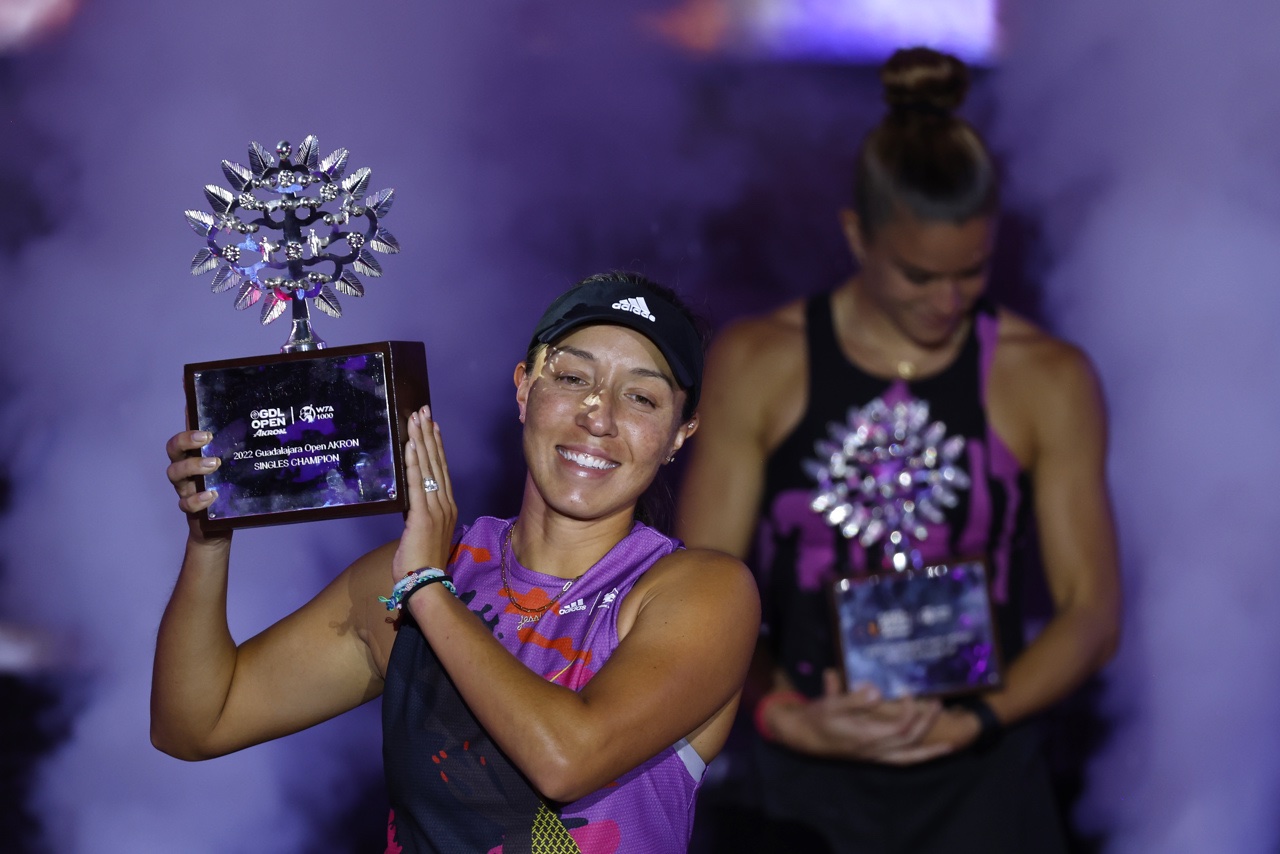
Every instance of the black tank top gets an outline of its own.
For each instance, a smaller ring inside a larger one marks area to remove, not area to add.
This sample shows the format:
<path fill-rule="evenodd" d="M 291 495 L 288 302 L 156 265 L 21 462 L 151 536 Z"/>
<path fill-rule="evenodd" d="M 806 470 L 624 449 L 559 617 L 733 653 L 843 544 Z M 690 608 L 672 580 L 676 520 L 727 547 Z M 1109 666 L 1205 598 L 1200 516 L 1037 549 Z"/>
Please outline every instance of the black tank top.
<path fill-rule="evenodd" d="M 799 690 L 812 696 L 821 693 L 821 670 L 836 665 L 830 627 L 828 585 L 835 577 L 864 573 L 881 562 L 882 550 L 877 544 L 867 549 L 842 537 L 808 506 L 817 485 L 804 468 L 805 461 L 816 460 L 815 442 L 828 437 L 828 424 L 844 422 L 851 407 L 862 407 L 879 397 L 890 403 L 910 397 L 928 402 L 930 421 L 943 421 L 949 435 L 964 435 L 967 444 L 958 464 L 969 473 L 973 486 L 957 493 L 957 506 L 944 509 L 945 519 L 919 546 L 926 563 L 976 555 L 987 559 L 992 572 L 991 584 L 1001 645 L 1007 662 L 1022 649 L 1020 565 L 1026 538 L 1028 479 L 1002 440 L 989 428 L 985 404 L 986 379 L 996 347 L 998 322 L 993 305 L 979 302 L 971 329 L 957 357 L 940 373 L 910 382 L 873 377 L 851 362 L 839 346 L 831 309 L 831 293 L 811 297 L 805 308 L 808 367 L 807 407 L 801 421 L 768 458 L 755 562 L 764 602 L 764 622 L 777 658 Z"/>

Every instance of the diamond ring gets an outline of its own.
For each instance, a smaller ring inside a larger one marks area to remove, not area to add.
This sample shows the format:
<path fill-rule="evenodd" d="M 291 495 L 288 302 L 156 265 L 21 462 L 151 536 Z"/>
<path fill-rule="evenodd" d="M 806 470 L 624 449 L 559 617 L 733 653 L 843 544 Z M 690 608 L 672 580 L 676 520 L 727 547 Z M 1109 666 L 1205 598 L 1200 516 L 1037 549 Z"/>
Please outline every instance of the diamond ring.
<path fill-rule="evenodd" d="M 422 483 L 424 491 L 428 493 L 434 492 L 439 489 L 439 484 L 434 478 L 430 477 L 424 478 Z"/>

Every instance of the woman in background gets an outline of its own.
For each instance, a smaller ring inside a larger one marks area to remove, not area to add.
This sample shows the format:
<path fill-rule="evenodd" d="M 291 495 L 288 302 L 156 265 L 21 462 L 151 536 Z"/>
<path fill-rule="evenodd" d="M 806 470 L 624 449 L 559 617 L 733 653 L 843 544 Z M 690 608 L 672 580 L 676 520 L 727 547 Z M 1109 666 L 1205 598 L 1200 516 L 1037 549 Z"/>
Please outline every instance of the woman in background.
<path fill-rule="evenodd" d="M 1118 641 L 1120 602 L 1116 549 L 1104 473 L 1106 431 L 1101 392 L 1085 355 L 983 298 L 996 229 L 999 187 L 990 154 L 975 130 L 953 114 L 968 90 L 967 68 L 956 58 L 919 48 L 897 52 L 881 69 L 888 114 L 866 137 L 858 154 L 852 209 L 841 212 L 842 229 L 859 266 L 839 287 L 726 328 L 709 355 L 700 442 L 692 455 L 680 497 L 677 532 L 691 546 L 716 548 L 745 559 L 754 539 L 765 626 L 755 670 L 768 674 L 754 704 L 764 802 L 773 816 L 814 827 L 840 852 L 1063 852 L 1063 837 L 1031 719 L 1067 695 L 1110 659 Z M 804 468 L 828 427 L 874 400 L 928 402 L 930 416 L 966 442 L 960 461 L 973 483 L 919 545 L 925 564 L 974 555 L 985 556 L 1006 670 L 1002 688 L 962 702 L 883 698 L 869 685 L 842 686 L 837 674 L 826 589 L 838 574 L 861 574 L 882 564 L 880 548 L 845 539 L 809 506 L 817 484 Z M 1033 515 L 1055 615 L 1030 645 L 1023 640 L 1020 544 Z"/>

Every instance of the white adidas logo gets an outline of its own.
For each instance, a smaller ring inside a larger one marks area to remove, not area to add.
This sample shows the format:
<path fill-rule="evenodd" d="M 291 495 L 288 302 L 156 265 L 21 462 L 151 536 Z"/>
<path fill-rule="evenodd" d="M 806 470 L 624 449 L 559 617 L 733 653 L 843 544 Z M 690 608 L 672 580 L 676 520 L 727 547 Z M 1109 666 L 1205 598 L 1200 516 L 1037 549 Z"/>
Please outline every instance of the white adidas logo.
<path fill-rule="evenodd" d="M 586 607 L 583 599 L 580 598 L 574 602 L 570 603 L 559 609 L 558 614 L 563 615 L 579 611 L 585 611 Z"/>
<path fill-rule="evenodd" d="M 612 308 L 631 312 L 640 316 L 646 318 L 652 322 L 656 322 L 656 317 L 650 312 L 644 297 L 635 297 L 633 298 L 626 298 L 612 304 Z"/>

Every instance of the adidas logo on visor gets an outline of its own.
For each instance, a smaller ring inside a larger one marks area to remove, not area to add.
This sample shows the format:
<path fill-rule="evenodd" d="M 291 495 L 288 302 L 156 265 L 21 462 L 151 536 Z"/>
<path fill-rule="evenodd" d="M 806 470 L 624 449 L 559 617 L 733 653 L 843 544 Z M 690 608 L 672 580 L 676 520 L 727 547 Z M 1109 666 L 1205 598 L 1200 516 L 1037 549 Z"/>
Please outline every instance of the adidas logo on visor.
<path fill-rule="evenodd" d="M 631 312 L 640 316 L 646 318 L 652 322 L 656 322 L 656 317 L 650 312 L 644 297 L 635 297 L 633 298 L 626 298 L 612 304 L 611 308 Z"/>

